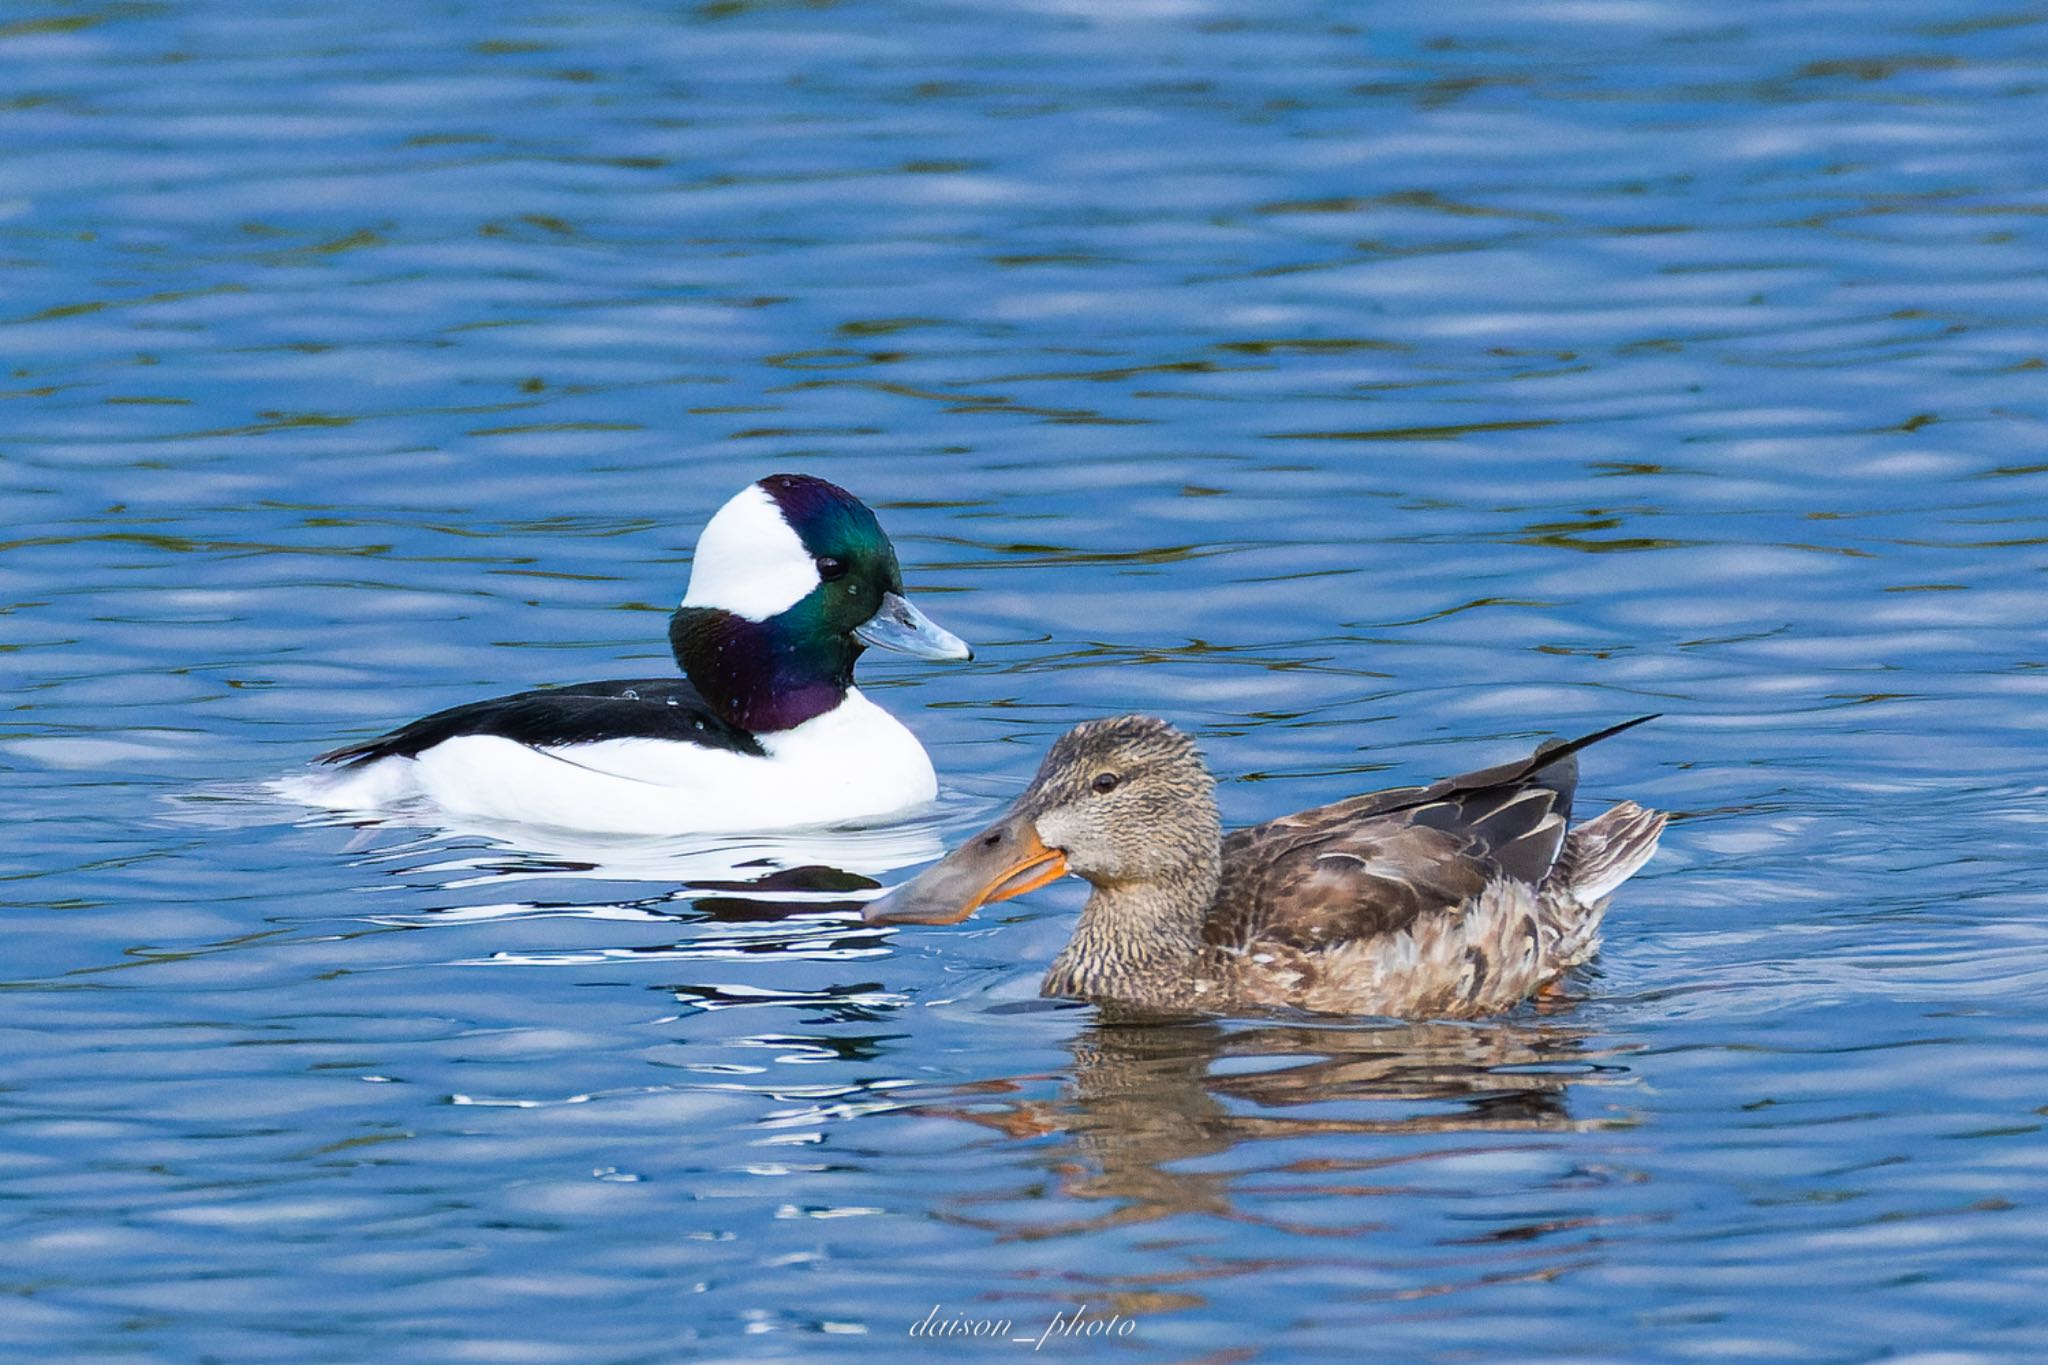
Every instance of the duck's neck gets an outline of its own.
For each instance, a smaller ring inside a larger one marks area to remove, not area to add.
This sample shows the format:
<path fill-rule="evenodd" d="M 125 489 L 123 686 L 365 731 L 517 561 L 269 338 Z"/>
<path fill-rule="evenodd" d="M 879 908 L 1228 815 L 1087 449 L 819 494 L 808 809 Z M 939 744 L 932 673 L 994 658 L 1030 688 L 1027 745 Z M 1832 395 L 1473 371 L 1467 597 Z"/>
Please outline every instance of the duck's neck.
<path fill-rule="evenodd" d="M 853 666 L 862 648 L 857 641 L 838 635 L 804 630 L 786 615 L 755 621 L 717 608 L 681 607 L 672 616 L 669 634 L 678 665 L 703 698 L 730 724 L 756 734 L 790 729 L 838 707 L 851 686 Z"/>
<path fill-rule="evenodd" d="M 1043 995 L 1165 1004 L 1190 1003 L 1204 951 L 1203 928 L 1220 883 L 1220 839 L 1212 837 L 1206 848 L 1168 877 L 1142 882 L 1097 884 L 1084 908 L 1072 939 L 1051 964 L 1042 987 Z"/>

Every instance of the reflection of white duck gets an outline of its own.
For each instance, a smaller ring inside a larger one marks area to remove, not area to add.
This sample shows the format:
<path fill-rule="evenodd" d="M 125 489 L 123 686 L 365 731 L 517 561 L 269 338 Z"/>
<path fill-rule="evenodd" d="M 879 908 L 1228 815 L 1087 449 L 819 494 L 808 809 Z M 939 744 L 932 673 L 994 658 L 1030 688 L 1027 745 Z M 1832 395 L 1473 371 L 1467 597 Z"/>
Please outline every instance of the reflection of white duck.
<path fill-rule="evenodd" d="M 751 485 L 721 507 L 700 535 L 686 597 L 671 619 L 670 639 L 684 678 L 603 681 L 521 693 L 443 710 L 378 738 L 338 748 L 319 760 L 332 766 L 279 784 L 291 799 L 330 809 L 375 812 L 424 803 L 438 813 L 618 834 L 769 830 L 873 820 L 931 802 L 938 790 L 932 764 L 915 735 L 853 687 L 853 665 L 868 645 L 933 659 L 970 659 L 971 649 L 907 602 L 894 547 L 867 506 L 830 482 L 804 475 L 774 475 Z"/>
<path fill-rule="evenodd" d="M 800 937 L 845 932 L 849 911 L 874 890 L 876 874 L 936 856 L 942 850 L 936 820 L 921 819 L 884 826 L 746 836 L 603 840 L 528 826 L 508 830 L 515 844 L 500 848 L 450 847 L 441 835 L 426 836 L 360 855 L 361 864 L 390 875 L 389 890 L 403 890 L 410 905 L 426 880 L 447 896 L 431 907 L 379 910 L 364 915 L 371 923 L 420 927 L 544 917 L 666 924 L 699 919 L 759 921 L 772 932 L 766 940 L 745 932 L 694 932 L 674 946 L 600 944 L 515 953 L 494 947 L 489 960 L 543 962 L 663 954 L 680 958 L 725 956 L 728 950 L 754 951 L 774 939 L 776 925 L 811 925 Z M 621 894 L 637 882 L 643 894 Z M 827 956 L 840 955 L 836 941 Z"/>
<path fill-rule="evenodd" d="M 863 879 L 939 856 L 943 851 L 938 818 L 922 817 L 865 827 L 821 828 L 752 834 L 617 837 L 478 820 L 462 820 L 455 833 L 491 839 L 500 848 L 448 847 L 438 835 L 365 854 L 366 859 L 403 868 L 409 879 L 427 875 L 445 889 L 536 882 L 652 883 L 678 889 L 665 899 L 686 899 L 708 883 L 721 892 L 795 869 L 819 869 Z M 838 888 L 829 898 L 845 899 L 845 888 Z M 507 905 L 506 913 L 531 907 Z"/>

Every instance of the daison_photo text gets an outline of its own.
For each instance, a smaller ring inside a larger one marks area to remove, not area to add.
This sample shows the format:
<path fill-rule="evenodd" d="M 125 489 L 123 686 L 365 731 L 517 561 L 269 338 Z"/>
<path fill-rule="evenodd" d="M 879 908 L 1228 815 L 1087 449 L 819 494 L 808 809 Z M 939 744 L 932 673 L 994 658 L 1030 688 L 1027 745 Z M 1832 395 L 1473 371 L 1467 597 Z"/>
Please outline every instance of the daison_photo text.
<path fill-rule="evenodd" d="M 1136 1333 L 1137 1319 L 1119 1313 L 1091 1314 L 1089 1305 L 1084 1303 L 1073 1309 L 1056 1312 L 1043 1326 L 1034 1331 L 1029 1323 L 1021 1330 L 1013 1319 L 1001 1317 L 976 1317 L 946 1309 L 935 1303 L 926 1316 L 911 1325 L 907 1334 L 914 1338 L 982 1339 L 1030 1346 L 1034 1350 L 1065 1341 L 1129 1337 Z"/>

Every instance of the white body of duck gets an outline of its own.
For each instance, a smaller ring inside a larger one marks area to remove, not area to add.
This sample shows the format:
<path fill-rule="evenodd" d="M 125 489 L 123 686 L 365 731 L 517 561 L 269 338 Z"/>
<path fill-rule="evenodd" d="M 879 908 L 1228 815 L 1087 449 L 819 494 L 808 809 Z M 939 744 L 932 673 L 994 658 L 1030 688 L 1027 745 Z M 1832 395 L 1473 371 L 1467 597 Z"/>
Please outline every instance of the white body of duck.
<path fill-rule="evenodd" d="M 328 808 L 371 811 L 425 803 L 442 812 L 485 819 L 632 834 L 711 833 L 853 823 L 878 819 L 929 803 L 937 796 L 936 772 L 925 750 L 909 729 L 854 688 L 836 708 L 786 731 L 759 737 L 766 757 L 645 738 L 613 739 L 571 746 L 535 746 L 496 734 L 459 735 L 412 757 L 386 757 L 357 768 L 301 776 L 294 796 Z"/>

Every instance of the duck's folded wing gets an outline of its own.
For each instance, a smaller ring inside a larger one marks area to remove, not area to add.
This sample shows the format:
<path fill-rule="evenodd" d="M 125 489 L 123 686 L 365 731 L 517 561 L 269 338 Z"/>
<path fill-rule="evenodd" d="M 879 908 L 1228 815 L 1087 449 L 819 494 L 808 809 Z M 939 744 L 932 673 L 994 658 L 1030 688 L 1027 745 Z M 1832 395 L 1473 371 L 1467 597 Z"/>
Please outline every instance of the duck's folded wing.
<path fill-rule="evenodd" d="M 1316 831 L 1270 825 L 1236 832 L 1225 840 L 1223 880 L 1204 932 L 1209 943 L 1242 948 L 1256 941 L 1319 949 L 1400 930 L 1430 910 L 1454 908 L 1478 893 L 1490 878 L 1491 867 L 1473 841 L 1459 833 L 1414 822 L 1403 812 Z"/>
<path fill-rule="evenodd" d="M 719 718 L 688 681 L 673 678 L 590 682 L 521 693 L 463 705 L 437 712 L 375 739 L 337 748 L 318 757 L 321 762 L 354 765 L 389 757 L 414 757 L 448 740 L 471 735 L 497 736 L 538 749 L 554 749 L 621 739 L 648 739 L 692 744 L 704 748 L 754 755 L 764 752 L 753 736 Z"/>
<path fill-rule="evenodd" d="M 1234 832 L 1225 839 L 1223 883 L 1205 933 L 1210 942 L 1241 947 L 1256 939 L 1320 948 L 1402 929 L 1430 910 L 1456 909 L 1498 877 L 1538 885 L 1548 875 L 1564 846 L 1578 774 L 1576 751 L 1638 723 L 1638 719 L 1571 741 L 1547 743 L 1526 759 L 1451 777 L 1430 785 L 1371 793 Z"/>

